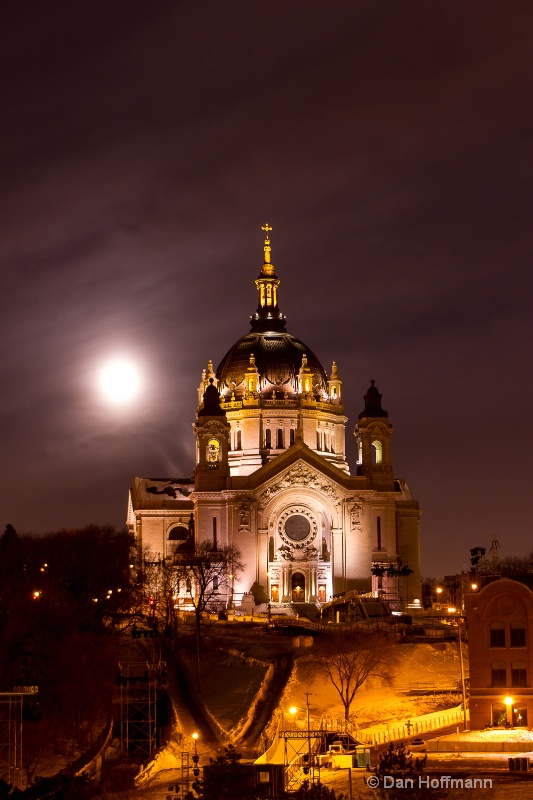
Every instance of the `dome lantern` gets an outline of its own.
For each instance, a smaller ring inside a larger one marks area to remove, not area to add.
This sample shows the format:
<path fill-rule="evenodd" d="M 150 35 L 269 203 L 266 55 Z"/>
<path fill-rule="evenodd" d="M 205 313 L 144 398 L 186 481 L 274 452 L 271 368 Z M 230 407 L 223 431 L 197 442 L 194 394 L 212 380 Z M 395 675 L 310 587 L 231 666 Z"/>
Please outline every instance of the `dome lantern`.
<path fill-rule="evenodd" d="M 275 274 L 275 269 L 271 261 L 271 244 L 269 234 L 272 228 L 267 222 L 261 229 L 265 231 L 264 250 L 264 262 L 259 276 L 255 282 L 258 293 L 258 304 L 256 313 L 251 319 L 251 330 L 259 332 L 274 331 L 285 332 L 285 318 L 278 307 L 278 289 L 280 281 Z"/>

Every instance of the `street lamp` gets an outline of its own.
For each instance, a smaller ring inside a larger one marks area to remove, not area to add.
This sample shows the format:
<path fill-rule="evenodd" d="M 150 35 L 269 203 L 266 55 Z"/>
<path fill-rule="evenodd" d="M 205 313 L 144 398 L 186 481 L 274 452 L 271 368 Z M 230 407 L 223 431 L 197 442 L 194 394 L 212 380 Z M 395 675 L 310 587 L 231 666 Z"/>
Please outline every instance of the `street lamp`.
<path fill-rule="evenodd" d="M 514 701 L 512 697 L 508 696 L 504 697 L 504 702 L 507 708 L 506 720 L 509 722 L 509 717 L 510 715 L 511 721 L 511 729 L 513 726 L 513 720 L 512 709 L 513 703 Z M 511 712 L 509 715 L 509 710 Z"/>
<path fill-rule="evenodd" d="M 197 742 L 199 735 L 196 731 L 192 735 L 194 742 L 194 754 L 192 758 L 194 764 L 193 773 L 194 776 L 198 778 L 200 771 L 198 766 L 199 758 L 197 750 Z"/>
<path fill-rule="evenodd" d="M 296 715 L 298 711 L 297 707 L 293 706 L 292 705 L 289 709 L 289 726 L 291 730 L 295 725 L 295 723 Z"/>

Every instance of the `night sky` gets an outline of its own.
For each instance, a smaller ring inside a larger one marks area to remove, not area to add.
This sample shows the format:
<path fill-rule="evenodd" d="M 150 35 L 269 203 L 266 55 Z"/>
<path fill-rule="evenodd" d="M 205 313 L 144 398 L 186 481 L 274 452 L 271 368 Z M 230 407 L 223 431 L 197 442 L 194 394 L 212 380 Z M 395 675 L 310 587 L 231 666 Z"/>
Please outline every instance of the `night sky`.
<path fill-rule="evenodd" d="M 271 223 L 272 255 L 288 330 L 314 350 L 328 372 L 334 359 L 343 380 L 349 460 L 355 469 L 353 429 L 371 378 L 376 380 L 393 425 L 393 464 L 423 508 L 422 573 L 439 577 L 469 565 L 469 549 L 499 537 L 503 556 L 532 550 L 530 501 L 532 470 L 531 274 L 533 250 L 533 2 L 375 0 L 347 2 L 268 0 L 31 2 L 7 0 L 0 11 L 2 95 L 1 376 L 1 524 L 36 533 L 95 522 L 124 525 L 131 477 L 189 477 L 194 465 L 193 423 L 201 372 L 210 357 L 217 365 L 232 343 L 246 333 L 257 302 L 254 281 L 262 265 L 262 224 Z M 132 359 L 142 374 L 137 400 L 117 407 L 102 398 L 97 378 L 102 365 L 114 355 Z"/>

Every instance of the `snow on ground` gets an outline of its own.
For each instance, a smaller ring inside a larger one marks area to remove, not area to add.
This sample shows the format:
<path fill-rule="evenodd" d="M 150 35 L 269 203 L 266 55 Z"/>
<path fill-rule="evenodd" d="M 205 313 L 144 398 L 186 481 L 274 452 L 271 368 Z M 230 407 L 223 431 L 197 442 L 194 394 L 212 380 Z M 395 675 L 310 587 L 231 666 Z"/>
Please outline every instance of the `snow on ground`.
<path fill-rule="evenodd" d="M 386 686 L 376 680 L 366 682 L 356 694 L 351 709 L 351 720 L 358 728 L 367 727 L 377 723 L 390 723 L 429 713 L 439 707 L 450 707 L 457 704 L 457 697 L 448 695 L 408 695 L 404 690 L 410 682 L 452 681 L 460 679 L 458 648 L 456 644 L 439 642 L 434 644 L 412 644 L 398 645 L 401 661 L 392 687 Z M 302 677 L 302 669 L 296 665 L 296 676 L 292 690 L 286 697 L 287 708 L 293 705 L 302 710 L 306 708 L 306 692 L 309 692 L 310 716 L 318 720 L 322 714 L 335 717 L 344 717 L 344 710 L 338 694 L 330 682 L 325 681 L 323 677 L 310 681 Z"/>
<path fill-rule="evenodd" d="M 292 649 L 291 641 L 285 637 L 270 637 L 258 629 L 252 629 L 235 638 L 231 631 L 231 648 L 228 630 L 222 635 L 217 631 L 210 630 L 202 659 L 202 697 L 208 709 L 230 732 L 236 730 L 245 717 L 255 692 L 264 679 L 268 665 L 275 657 L 290 650 L 297 655 L 304 655 L 304 650 Z M 362 727 L 377 722 L 391 722 L 433 710 L 440 697 L 410 697 L 403 691 L 374 683 L 363 687 L 357 694 L 352 707 L 355 721 Z M 440 642 L 436 643 L 400 645 L 401 665 L 394 684 L 403 689 L 412 681 L 455 680 L 459 678 L 458 645 Z M 309 699 L 311 721 L 318 721 L 323 713 L 333 716 L 343 716 L 343 708 L 333 687 L 323 680 L 307 682 L 298 666 L 298 659 L 279 707 L 273 713 L 282 713 L 292 705 L 297 706 L 301 717 L 306 715 L 306 692 L 310 692 Z M 179 776 L 178 764 L 183 750 L 192 753 L 191 723 L 184 718 L 172 741 L 158 756 L 155 765 L 149 769 L 144 785 L 124 795 L 132 800 L 164 797 L 169 784 Z M 453 792 L 454 800 L 474 797 L 478 800 L 528 800 L 533 796 L 532 784 L 509 783 L 504 775 L 508 754 L 490 753 L 491 763 L 501 764 L 502 778 L 495 778 L 493 790 Z M 322 782 L 348 795 L 348 772 L 344 770 L 321 770 Z M 366 773 L 355 769 L 352 773 L 353 796 L 365 800 L 375 800 L 376 795 L 366 784 Z M 430 753 L 428 761 L 433 767 L 442 766 L 442 775 L 451 768 L 450 763 L 458 764 L 465 763 L 462 753 Z M 217 752 L 199 740 L 198 745 L 202 766 Z M 493 740 L 503 733 L 496 730 L 467 734 L 477 739 Z M 504 731 L 506 737 L 524 737 L 524 731 Z M 449 704 L 457 703 L 455 698 L 449 698 Z M 483 754 L 476 754 L 476 758 L 483 758 Z"/>
<path fill-rule="evenodd" d="M 517 742 L 524 741 L 533 742 L 533 731 L 523 729 L 497 729 L 478 731 L 472 731 L 456 734 L 454 734 L 454 738 L 459 740 L 466 739 L 470 741 L 482 742 L 485 741 L 489 742 L 500 741 L 513 741 Z"/>

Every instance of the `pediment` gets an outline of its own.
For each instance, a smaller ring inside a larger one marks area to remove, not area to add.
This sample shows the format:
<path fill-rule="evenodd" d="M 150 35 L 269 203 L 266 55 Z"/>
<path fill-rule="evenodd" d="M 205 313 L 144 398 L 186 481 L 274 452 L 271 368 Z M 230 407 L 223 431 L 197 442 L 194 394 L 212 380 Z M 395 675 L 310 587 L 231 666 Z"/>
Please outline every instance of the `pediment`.
<path fill-rule="evenodd" d="M 324 496 L 337 508 L 340 504 L 340 485 L 326 477 L 322 471 L 312 466 L 303 459 L 299 459 L 286 468 L 282 473 L 277 475 L 275 479 L 271 480 L 263 491 L 258 494 L 258 504 L 260 510 L 264 510 L 273 497 L 282 492 L 297 487 L 301 487 L 318 491 Z"/>

